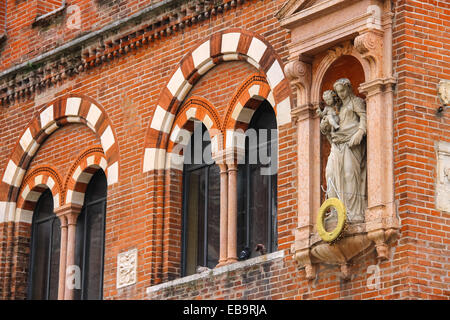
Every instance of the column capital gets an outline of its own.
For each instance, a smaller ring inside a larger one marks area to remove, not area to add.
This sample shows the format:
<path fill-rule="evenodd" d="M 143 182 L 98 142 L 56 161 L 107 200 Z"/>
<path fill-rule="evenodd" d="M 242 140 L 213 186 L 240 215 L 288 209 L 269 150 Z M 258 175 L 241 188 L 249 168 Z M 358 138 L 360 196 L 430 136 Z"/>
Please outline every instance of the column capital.
<path fill-rule="evenodd" d="M 220 168 L 220 165 L 224 165 L 228 167 L 228 170 L 230 165 L 240 163 L 245 159 L 245 149 L 241 147 L 239 147 L 233 146 L 235 147 L 231 147 L 217 151 L 212 157 L 212 158 Z"/>
<path fill-rule="evenodd" d="M 55 213 L 60 219 L 62 223 L 65 222 L 69 225 L 77 224 L 76 223 L 76 221 L 78 216 L 81 212 L 82 206 L 78 204 L 68 203 L 56 209 L 55 208 Z"/>
<path fill-rule="evenodd" d="M 291 110 L 291 116 L 293 123 L 297 123 L 304 120 L 311 119 L 312 119 L 318 116 L 316 112 L 317 106 L 318 108 L 319 103 L 315 103 L 309 103 L 301 105 L 296 107 Z"/>

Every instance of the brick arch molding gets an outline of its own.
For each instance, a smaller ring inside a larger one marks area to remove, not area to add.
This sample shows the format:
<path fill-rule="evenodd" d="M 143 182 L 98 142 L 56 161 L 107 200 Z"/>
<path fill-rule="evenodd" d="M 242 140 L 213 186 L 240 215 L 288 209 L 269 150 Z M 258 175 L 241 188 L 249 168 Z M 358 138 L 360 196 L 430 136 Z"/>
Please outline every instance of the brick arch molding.
<path fill-rule="evenodd" d="M 17 202 L 17 207 L 14 219 L 15 222 L 22 222 L 31 223 L 34 210 L 39 199 L 43 192 L 48 188 L 51 192 L 53 197 L 54 207 L 55 209 L 61 206 L 63 202 L 63 190 L 60 176 L 56 169 L 50 166 L 39 166 L 31 171 L 24 180 L 22 184 Z"/>
<path fill-rule="evenodd" d="M 75 204 L 80 206 L 84 205 L 85 192 L 90 181 L 94 173 L 99 169 L 103 170 L 109 182 L 111 178 L 111 170 L 114 174 L 118 170 L 114 167 L 116 163 L 109 167 L 107 165 L 107 161 L 103 153 L 101 148 L 93 148 L 82 152 L 73 165 L 67 175 L 64 186 L 65 194 L 65 204 Z M 112 178 L 115 179 L 114 175 Z"/>
<path fill-rule="evenodd" d="M 290 123 L 291 98 L 289 81 L 285 76 L 283 71 L 284 67 L 282 62 L 271 45 L 260 36 L 250 31 L 239 29 L 230 29 L 213 35 L 197 46 L 184 57 L 175 69 L 167 84 L 163 89 L 151 121 L 147 129 L 142 171 L 147 172 L 152 170 L 165 169 L 165 163 L 159 160 L 166 151 L 166 147 L 170 138 L 170 134 L 176 114 L 184 99 L 191 89 L 199 80 L 205 74 L 214 67 L 222 62 L 239 60 L 248 62 L 265 75 L 273 96 L 273 102 L 279 113 L 284 115 L 278 122 L 278 126 Z"/>
<path fill-rule="evenodd" d="M 72 123 L 81 123 L 87 125 L 99 137 L 107 163 L 109 175 L 108 184 L 113 184 L 118 182 L 119 170 L 119 148 L 113 126 L 108 116 L 103 108 L 91 98 L 80 95 L 70 95 L 56 99 L 50 103 L 45 104 L 40 111 L 29 124 L 17 142 L 11 155 L 7 163 L 7 166 L 0 181 L 0 212 L 2 214 L 0 222 L 5 222 L 14 215 L 19 189 L 22 184 L 25 173 L 34 156 L 44 141 L 54 132 L 59 128 Z"/>

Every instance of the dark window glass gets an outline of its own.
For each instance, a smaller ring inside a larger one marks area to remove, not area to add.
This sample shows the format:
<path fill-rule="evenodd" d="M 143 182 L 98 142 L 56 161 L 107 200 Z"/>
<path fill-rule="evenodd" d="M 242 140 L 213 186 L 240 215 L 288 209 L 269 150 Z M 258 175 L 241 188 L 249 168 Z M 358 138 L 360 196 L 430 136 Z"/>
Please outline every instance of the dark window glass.
<path fill-rule="evenodd" d="M 104 249 L 107 185 L 106 176 L 102 170 L 98 170 L 93 176 L 90 181 L 85 194 L 85 202 L 80 215 L 77 220 L 76 249 L 75 263 L 80 267 L 81 275 L 81 288 L 76 290 L 74 296 L 75 299 L 91 300 L 102 299 L 103 295 L 103 277 Z"/>
<path fill-rule="evenodd" d="M 51 191 L 47 189 L 40 197 L 33 214 L 31 242 L 31 255 L 29 273 L 29 289 L 28 298 L 35 299 L 47 300 L 49 299 L 56 300 L 58 295 L 60 247 L 60 221 L 53 212 L 53 197 Z"/>
<path fill-rule="evenodd" d="M 278 145 L 276 119 L 274 111 L 268 102 L 264 101 L 254 114 L 249 125 L 249 131 L 247 131 L 245 164 L 239 164 L 238 169 L 237 193 L 238 197 L 238 226 L 237 245 L 238 255 L 247 246 L 251 252 L 250 257 L 261 255 L 254 250 L 258 244 L 264 245 L 267 253 L 275 251 L 277 247 L 277 226 L 276 222 L 277 206 L 277 149 Z M 252 129 L 254 133 L 253 137 L 250 133 Z"/>
<path fill-rule="evenodd" d="M 196 122 L 194 130 L 194 134 L 185 150 L 185 158 L 183 182 L 183 251 L 182 274 L 185 275 L 195 274 L 197 266 L 206 266 L 213 269 L 217 264 L 219 258 L 220 234 L 220 175 L 219 168 L 211 160 L 209 135 L 204 125 L 200 122 Z M 207 157 L 201 157 L 204 153 Z"/>

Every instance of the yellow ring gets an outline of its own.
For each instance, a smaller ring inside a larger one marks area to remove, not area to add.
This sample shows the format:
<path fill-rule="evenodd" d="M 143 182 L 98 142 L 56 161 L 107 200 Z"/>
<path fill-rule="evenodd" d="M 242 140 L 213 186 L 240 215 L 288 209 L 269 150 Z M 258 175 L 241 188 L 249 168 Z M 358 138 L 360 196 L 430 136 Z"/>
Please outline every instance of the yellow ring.
<path fill-rule="evenodd" d="M 347 219 L 345 206 L 343 202 L 336 198 L 328 198 L 321 206 L 317 218 L 317 230 L 319 235 L 324 241 L 329 242 L 333 242 L 339 237 L 343 230 L 345 226 L 346 219 Z M 330 232 L 327 232 L 324 226 L 324 219 L 325 213 L 329 207 L 334 207 L 337 211 L 338 216 L 338 220 L 336 228 Z"/>

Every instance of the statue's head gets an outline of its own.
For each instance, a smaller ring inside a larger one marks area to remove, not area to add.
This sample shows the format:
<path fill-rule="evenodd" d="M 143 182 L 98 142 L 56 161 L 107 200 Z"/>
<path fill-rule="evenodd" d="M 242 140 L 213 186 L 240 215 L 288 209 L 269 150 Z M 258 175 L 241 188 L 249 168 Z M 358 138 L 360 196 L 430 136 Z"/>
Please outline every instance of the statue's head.
<path fill-rule="evenodd" d="M 335 91 L 341 100 L 345 99 L 349 96 L 353 94 L 353 91 L 351 83 L 349 79 L 345 78 L 341 78 L 334 83 L 333 87 Z"/>
<path fill-rule="evenodd" d="M 324 101 L 325 101 L 326 105 L 333 106 L 331 105 L 336 105 L 339 101 L 339 99 L 335 91 L 331 90 L 327 90 L 325 91 L 324 91 L 322 96 Z"/>

